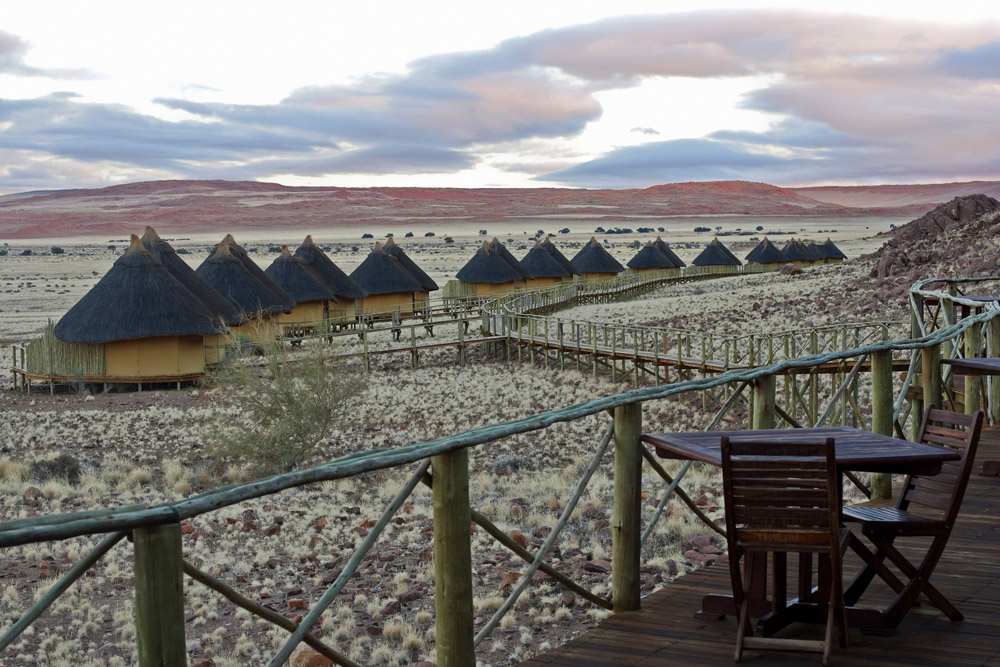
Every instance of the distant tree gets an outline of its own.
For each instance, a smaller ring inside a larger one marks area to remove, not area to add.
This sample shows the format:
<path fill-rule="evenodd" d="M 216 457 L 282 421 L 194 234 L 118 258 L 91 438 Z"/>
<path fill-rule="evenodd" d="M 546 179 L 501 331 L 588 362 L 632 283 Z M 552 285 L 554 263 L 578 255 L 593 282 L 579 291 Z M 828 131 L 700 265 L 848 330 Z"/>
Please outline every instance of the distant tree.
<path fill-rule="evenodd" d="M 570 229 L 568 227 L 564 227 L 557 232 L 560 234 L 566 234 L 570 233 Z"/>
<path fill-rule="evenodd" d="M 487 234 L 487 230 L 485 229 L 479 229 L 478 232 L 479 236 L 486 236 Z"/>
<path fill-rule="evenodd" d="M 657 231 L 661 233 L 662 233 L 665 231 L 664 227 L 657 227 Z"/>
<path fill-rule="evenodd" d="M 721 227 L 723 226 L 717 226 L 715 227 L 716 231 L 721 232 L 723 228 Z"/>
<path fill-rule="evenodd" d="M 54 255 L 63 254 L 65 253 L 64 249 L 60 247 L 56 246 L 52 246 L 50 249 L 50 254 Z"/>
<path fill-rule="evenodd" d="M 712 228 L 700 226 L 699 227 L 695 227 L 693 231 L 697 233 L 710 232 Z"/>
<path fill-rule="evenodd" d="M 357 252 L 359 249 L 360 248 L 356 245 L 353 245 L 351 248 L 352 252 Z"/>
<path fill-rule="evenodd" d="M 406 232 L 405 237 L 406 238 L 410 238 L 414 237 L 414 233 L 412 232 Z"/>
<path fill-rule="evenodd" d="M 369 233 L 364 233 L 361 238 L 364 239 L 371 239 L 373 238 L 373 234 Z"/>
<path fill-rule="evenodd" d="M 764 227 L 763 225 L 759 225 L 755 227 L 756 232 L 757 231 L 763 231 Z"/>
<path fill-rule="evenodd" d="M 595 228 L 594 232 L 597 233 L 606 233 L 604 228 L 600 226 L 599 226 Z"/>
<path fill-rule="evenodd" d="M 536 231 L 536 236 L 542 236 L 545 234 L 544 230 L 540 229 Z"/>
<path fill-rule="evenodd" d="M 642 247 L 642 243 L 638 240 L 635 240 L 630 243 L 630 247 L 634 249 L 638 249 Z"/>
<path fill-rule="evenodd" d="M 109 245 L 108 244 L 107 249 L 112 252 L 115 252 L 117 248 L 116 245 Z M 176 251 L 178 254 L 182 254 L 180 249 Z"/>
<path fill-rule="evenodd" d="M 0 250 L 0 256 L 7 256 L 8 252 L 9 251 L 5 248 L 1 249 Z"/>
<path fill-rule="evenodd" d="M 33 255 L 33 251 L 30 249 L 25 249 L 19 254 L 22 256 L 29 256 Z"/>
<path fill-rule="evenodd" d="M 454 243 L 454 239 L 450 236 L 446 236 L 445 238 L 444 236 L 444 242 L 447 244 L 452 244 Z"/>
<path fill-rule="evenodd" d="M 424 235 L 424 237 L 434 237 L 436 233 L 432 232 L 426 232 Z"/>
<path fill-rule="evenodd" d="M 387 233 L 385 236 L 385 238 L 393 238 L 393 233 Z"/>

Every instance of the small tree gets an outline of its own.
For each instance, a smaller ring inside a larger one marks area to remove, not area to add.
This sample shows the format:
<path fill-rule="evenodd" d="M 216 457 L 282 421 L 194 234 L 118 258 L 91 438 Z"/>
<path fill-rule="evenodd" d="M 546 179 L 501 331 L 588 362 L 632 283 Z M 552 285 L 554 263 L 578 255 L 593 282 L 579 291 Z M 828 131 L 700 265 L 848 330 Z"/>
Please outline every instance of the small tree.
<path fill-rule="evenodd" d="M 266 347 L 257 365 L 247 365 L 238 359 L 226 365 L 217 377 L 229 407 L 208 434 L 208 451 L 220 460 L 235 460 L 249 464 L 255 473 L 262 475 L 286 472 L 308 461 L 318 447 L 335 429 L 347 426 L 355 417 L 355 399 L 366 387 L 366 376 L 335 365 L 327 348 L 318 345 L 307 349 L 292 360 L 286 348 L 274 344 Z"/>
<path fill-rule="evenodd" d="M 373 234 L 369 233 L 365 233 L 362 235 L 362 239 L 371 239 L 373 238 Z"/>
<path fill-rule="evenodd" d="M 50 249 L 50 254 L 55 255 L 62 254 L 66 253 L 64 249 L 58 246 L 52 246 Z"/>

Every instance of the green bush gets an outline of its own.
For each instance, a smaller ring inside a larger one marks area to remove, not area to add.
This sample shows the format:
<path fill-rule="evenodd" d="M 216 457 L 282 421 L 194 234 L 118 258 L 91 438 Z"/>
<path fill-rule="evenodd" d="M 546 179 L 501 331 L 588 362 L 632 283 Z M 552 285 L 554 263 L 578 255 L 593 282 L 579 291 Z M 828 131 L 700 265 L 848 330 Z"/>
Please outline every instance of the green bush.
<path fill-rule="evenodd" d="M 52 246 L 50 249 L 50 254 L 54 255 L 63 254 L 66 252 L 63 248 L 56 246 Z"/>
<path fill-rule="evenodd" d="M 317 345 L 296 352 L 294 360 L 290 357 L 287 349 L 278 345 L 268 346 L 254 365 L 235 360 L 218 372 L 217 379 L 230 408 L 209 432 L 208 451 L 218 459 L 238 461 L 249 465 L 256 474 L 265 475 L 289 471 L 307 462 L 322 442 L 335 430 L 349 425 L 354 419 L 355 398 L 366 388 L 366 376 L 344 368 L 332 361 L 330 349 Z"/>

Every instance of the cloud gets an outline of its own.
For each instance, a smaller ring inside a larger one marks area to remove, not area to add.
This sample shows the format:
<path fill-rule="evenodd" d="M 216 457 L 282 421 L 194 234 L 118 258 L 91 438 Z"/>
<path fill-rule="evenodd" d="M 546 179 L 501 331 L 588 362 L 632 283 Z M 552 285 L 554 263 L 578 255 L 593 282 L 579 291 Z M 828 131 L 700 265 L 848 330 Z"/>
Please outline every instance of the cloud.
<path fill-rule="evenodd" d="M 0 72 L 17 76 L 32 77 L 44 77 L 60 79 L 87 79 L 98 78 L 95 74 L 85 69 L 36 68 L 25 63 L 25 56 L 29 50 L 29 44 L 18 36 L 0 29 Z"/>
<path fill-rule="evenodd" d="M 500 168 L 538 174 L 546 182 L 593 186 L 637 186 L 672 180 L 747 179 L 791 184 L 840 179 L 863 181 L 1000 177 L 1000 157 L 993 138 L 1000 135 L 998 69 L 1000 58 L 1000 24 L 939 24 L 855 15 L 776 10 L 716 10 L 606 19 L 508 39 L 489 49 L 432 55 L 412 62 L 403 74 L 365 76 L 345 85 L 313 85 L 294 90 L 277 104 L 205 103 L 178 96 L 156 98 L 163 107 L 194 115 L 196 120 L 168 121 L 114 104 L 88 104 L 68 93 L 30 100 L 0 100 L 0 144 L 52 159 L 118 165 L 191 177 L 295 175 L 447 173 L 501 160 Z M 564 168 L 566 160 L 578 160 L 572 140 L 602 116 L 601 91 L 640 85 L 645 79 L 679 77 L 710 79 L 739 77 L 760 82 L 740 103 L 746 109 L 774 115 L 775 121 L 762 132 L 722 127 L 703 136 L 661 142 L 654 127 L 634 127 L 630 132 L 650 137 L 647 144 L 608 149 L 604 155 Z M 24 63 L 28 45 L 15 35 L 0 32 L 0 71 L 20 75 L 46 75 Z M 535 142 L 561 148 L 543 156 L 525 147 Z"/>

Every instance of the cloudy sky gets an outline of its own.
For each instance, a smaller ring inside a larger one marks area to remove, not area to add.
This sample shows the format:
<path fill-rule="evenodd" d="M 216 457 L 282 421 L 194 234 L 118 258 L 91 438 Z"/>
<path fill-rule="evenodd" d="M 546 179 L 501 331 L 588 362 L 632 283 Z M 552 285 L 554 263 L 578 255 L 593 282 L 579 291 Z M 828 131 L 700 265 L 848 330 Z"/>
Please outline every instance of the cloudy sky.
<path fill-rule="evenodd" d="M 742 179 L 786 185 L 932 182 L 1000 178 L 1000 2 L 904 3 L 840 0 L 837 14 L 812 12 L 813 3 L 713 2 L 509 0 L 501 3 L 383 1 L 366 3 L 224 1 L 155 3 L 69 0 L 5 3 L 0 16 L 0 194 L 39 189 L 94 187 L 141 180 L 189 178 L 275 181 L 291 185 L 510 187 L 642 187 L 667 182 Z"/>

